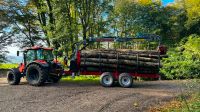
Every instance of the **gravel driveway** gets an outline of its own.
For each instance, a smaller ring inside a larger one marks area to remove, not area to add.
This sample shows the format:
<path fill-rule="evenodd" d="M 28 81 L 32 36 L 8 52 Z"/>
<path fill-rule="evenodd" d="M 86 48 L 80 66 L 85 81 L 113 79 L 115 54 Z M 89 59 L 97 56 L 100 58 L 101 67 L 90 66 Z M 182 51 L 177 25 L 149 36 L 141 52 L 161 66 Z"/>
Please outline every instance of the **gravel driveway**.
<path fill-rule="evenodd" d="M 24 81 L 20 85 L 14 86 L 8 86 L 5 78 L 0 78 L 0 111 L 3 112 L 40 112 L 38 111 L 45 112 L 124 112 L 129 111 L 131 112 L 148 111 L 149 108 L 153 106 L 157 106 L 174 98 L 180 94 L 180 89 L 182 81 L 138 81 L 134 82 L 133 88 L 124 88 L 118 87 L 106 88 L 97 83 L 86 83 L 78 82 L 80 83 L 68 82 L 61 82 L 57 84 L 48 84 L 42 87 L 35 87 L 28 85 L 26 81 Z"/>

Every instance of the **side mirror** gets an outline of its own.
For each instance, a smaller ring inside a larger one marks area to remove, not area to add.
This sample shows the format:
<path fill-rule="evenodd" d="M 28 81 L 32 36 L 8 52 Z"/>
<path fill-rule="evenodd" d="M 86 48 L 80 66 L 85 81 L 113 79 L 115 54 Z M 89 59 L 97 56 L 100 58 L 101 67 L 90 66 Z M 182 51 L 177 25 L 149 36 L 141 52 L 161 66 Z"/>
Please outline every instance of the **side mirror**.
<path fill-rule="evenodd" d="M 17 51 L 17 56 L 19 56 L 19 51 Z"/>

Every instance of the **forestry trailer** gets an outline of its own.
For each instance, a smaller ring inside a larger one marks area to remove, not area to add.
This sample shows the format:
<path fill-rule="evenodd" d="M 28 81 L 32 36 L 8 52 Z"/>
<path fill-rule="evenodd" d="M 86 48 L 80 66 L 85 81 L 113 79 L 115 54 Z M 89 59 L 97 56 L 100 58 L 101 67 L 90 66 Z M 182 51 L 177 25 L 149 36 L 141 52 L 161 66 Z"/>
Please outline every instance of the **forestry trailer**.
<path fill-rule="evenodd" d="M 58 82 L 62 75 L 72 76 L 85 75 L 95 75 L 100 76 L 100 82 L 102 86 L 107 87 L 113 86 L 114 83 L 117 82 L 123 87 L 131 87 L 133 82 L 133 77 L 155 78 L 159 78 L 159 68 L 161 67 L 160 60 L 162 57 L 166 57 L 166 52 L 167 50 L 165 46 L 160 45 L 160 37 L 156 35 L 151 35 L 140 35 L 133 38 L 106 37 L 100 38 L 90 38 L 87 40 L 75 43 L 73 49 L 74 49 L 70 60 L 69 70 L 64 70 L 59 62 L 53 56 L 51 48 L 35 47 L 29 48 L 23 51 L 24 62 L 20 64 L 17 69 L 11 69 L 8 73 L 7 77 L 9 84 L 14 85 L 19 84 L 20 78 L 26 76 L 28 83 L 35 86 L 39 86 L 49 81 L 54 82 Z M 137 49 L 141 47 L 140 45 L 138 48 L 138 44 L 145 43 L 145 50 L 132 50 L 132 45 L 136 44 Z M 151 46 L 152 41 L 154 46 L 158 48 L 155 50 L 148 50 Z M 102 48 L 105 42 L 108 49 Z M 68 59 L 69 58 L 65 58 L 64 61 L 67 65 Z M 123 46 L 129 46 L 128 49 Z M 95 50 L 93 46 L 97 46 Z M 120 50 L 116 46 L 120 46 Z M 87 48 L 93 48 L 93 50 L 89 49 Z M 115 44 L 111 44 L 112 41 Z M 114 47 L 112 49 L 109 47 Z"/>

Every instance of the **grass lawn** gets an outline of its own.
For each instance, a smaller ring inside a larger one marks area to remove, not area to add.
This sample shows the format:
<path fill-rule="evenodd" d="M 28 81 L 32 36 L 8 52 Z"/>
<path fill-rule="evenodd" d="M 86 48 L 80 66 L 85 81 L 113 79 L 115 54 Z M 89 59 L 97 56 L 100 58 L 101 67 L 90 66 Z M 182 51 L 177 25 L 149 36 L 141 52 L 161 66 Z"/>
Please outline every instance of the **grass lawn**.
<path fill-rule="evenodd" d="M 91 83 L 98 83 L 99 81 L 99 77 L 98 76 L 94 76 L 88 75 L 89 76 L 83 75 L 79 75 L 81 76 L 77 76 L 73 79 L 72 77 L 68 76 L 62 78 L 61 81 L 62 82 L 78 82 L 89 83 L 93 82 Z"/>
<path fill-rule="evenodd" d="M 0 69 L 6 69 L 17 68 L 18 66 L 18 64 L 13 64 L 7 63 L 3 63 L 1 64 L 0 65 Z"/>

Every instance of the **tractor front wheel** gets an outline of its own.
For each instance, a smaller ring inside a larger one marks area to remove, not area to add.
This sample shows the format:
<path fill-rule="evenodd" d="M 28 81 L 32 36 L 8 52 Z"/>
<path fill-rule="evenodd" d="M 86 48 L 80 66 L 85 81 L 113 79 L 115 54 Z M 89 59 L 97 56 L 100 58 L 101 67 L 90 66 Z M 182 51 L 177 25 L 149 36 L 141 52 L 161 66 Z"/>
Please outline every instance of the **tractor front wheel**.
<path fill-rule="evenodd" d="M 15 69 L 11 69 L 7 74 L 7 78 L 8 84 L 13 85 L 18 85 L 20 83 L 21 75 L 21 74 L 17 68 Z"/>
<path fill-rule="evenodd" d="M 47 78 L 47 74 L 46 70 L 39 66 L 40 65 L 34 64 L 30 64 L 32 65 L 29 65 L 26 71 L 26 78 L 29 84 L 35 86 L 39 86 L 43 85 Z"/>

